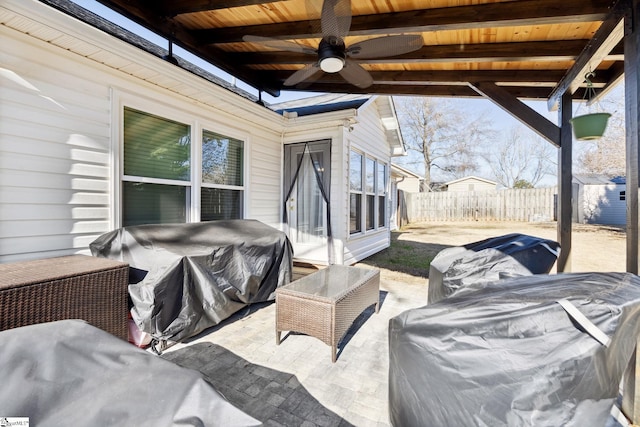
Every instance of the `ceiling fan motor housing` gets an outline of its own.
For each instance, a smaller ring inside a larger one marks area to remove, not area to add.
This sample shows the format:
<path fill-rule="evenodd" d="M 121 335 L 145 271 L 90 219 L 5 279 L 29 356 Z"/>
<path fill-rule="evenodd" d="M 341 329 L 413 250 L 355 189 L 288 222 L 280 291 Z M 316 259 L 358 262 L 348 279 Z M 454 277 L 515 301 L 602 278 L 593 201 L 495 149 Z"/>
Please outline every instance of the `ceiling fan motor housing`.
<path fill-rule="evenodd" d="M 344 42 L 340 39 L 336 37 L 327 37 L 329 38 L 324 38 L 320 41 L 318 49 L 318 55 L 319 59 L 318 63 L 322 70 L 329 73 L 333 73 L 341 71 L 344 66 L 346 57 L 345 50 L 346 50 Z"/>

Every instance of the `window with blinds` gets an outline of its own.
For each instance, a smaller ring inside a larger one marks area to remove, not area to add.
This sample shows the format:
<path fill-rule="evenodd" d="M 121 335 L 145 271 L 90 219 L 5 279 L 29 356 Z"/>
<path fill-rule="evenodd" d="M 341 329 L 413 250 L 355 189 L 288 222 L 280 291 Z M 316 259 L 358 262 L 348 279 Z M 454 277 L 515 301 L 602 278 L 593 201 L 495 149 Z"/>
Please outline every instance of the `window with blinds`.
<path fill-rule="evenodd" d="M 146 224 L 183 223 L 198 217 L 192 210 L 194 206 L 200 206 L 200 221 L 243 218 L 244 180 L 244 142 L 207 130 L 196 136 L 193 144 L 202 150 L 202 165 L 192 165 L 192 148 L 191 133 L 193 124 L 182 123 L 126 107 L 124 112 L 123 174 L 122 181 L 122 226 Z M 192 177 L 201 175 L 203 180 L 194 182 Z"/>
<path fill-rule="evenodd" d="M 201 220 L 206 221 L 224 219 L 238 219 L 243 217 L 243 207 L 242 203 L 244 190 L 243 184 L 244 168 L 244 145 L 243 141 L 228 137 L 205 129 L 202 136 L 202 178 L 201 201 Z"/>
<path fill-rule="evenodd" d="M 189 181 L 191 170 L 190 166 L 191 154 L 190 126 L 149 114 L 131 109 L 125 107 L 124 114 L 124 175 L 185 181 Z"/>
<path fill-rule="evenodd" d="M 124 108 L 124 143 L 122 197 L 122 222 L 124 226 L 146 224 L 186 222 L 189 203 L 191 171 L 191 129 L 189 125 L 170 120 L 129 108 Z"/>

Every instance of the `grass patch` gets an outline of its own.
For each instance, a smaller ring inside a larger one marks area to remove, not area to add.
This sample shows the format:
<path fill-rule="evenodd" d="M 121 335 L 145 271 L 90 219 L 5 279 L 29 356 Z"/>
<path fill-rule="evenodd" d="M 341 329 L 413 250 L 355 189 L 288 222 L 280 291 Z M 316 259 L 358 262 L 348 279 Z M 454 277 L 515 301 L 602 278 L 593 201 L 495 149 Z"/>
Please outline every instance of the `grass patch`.
<path fill-rule="evenodd" d="M 440 245 L 434 245 L 411 241 L 398 240 L 402 232 L 391 232 L 391 243 L 390 247 L 367 258 L 360 262 L 378 268 L 383 268 L 416 276 L 428 277 L 430 264 L 433 259 L 443 247 Z"/>

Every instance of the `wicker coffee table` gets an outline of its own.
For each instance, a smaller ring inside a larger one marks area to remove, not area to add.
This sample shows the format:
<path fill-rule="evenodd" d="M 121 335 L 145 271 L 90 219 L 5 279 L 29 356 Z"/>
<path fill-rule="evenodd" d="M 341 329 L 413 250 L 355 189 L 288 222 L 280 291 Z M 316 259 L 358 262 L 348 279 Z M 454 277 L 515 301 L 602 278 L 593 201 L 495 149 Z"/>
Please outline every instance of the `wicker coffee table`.
<path fill-rule="evenodd" d="M 368 307 L 374 303 L 376 314 L 379 308 L 379 271 L 339 265 L 333 265 L 304 277 L 276 290 L 276 345 L 280 344 L 282 331 L 289 331 L 303 333 L 319 339 L 332 347 L 332 362 L 336 361 L 337 345 L 357 317 Z"/>

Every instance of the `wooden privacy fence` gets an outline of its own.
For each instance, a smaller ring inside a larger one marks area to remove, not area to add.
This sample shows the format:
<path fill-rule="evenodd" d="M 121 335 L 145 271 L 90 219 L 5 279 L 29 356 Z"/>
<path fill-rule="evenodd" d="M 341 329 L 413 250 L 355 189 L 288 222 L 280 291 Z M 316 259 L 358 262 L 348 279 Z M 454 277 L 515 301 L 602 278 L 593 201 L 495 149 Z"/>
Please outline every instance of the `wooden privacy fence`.
<path fill-rule="evenodd" d="M 557 192 L 557 186 L 548 188 L 528 189 L 511 189 L 477 192 L 441 192 L 419 193 L 404 193 L 404 204 L 407 210 L 406 215 L 409 222 L 440 221 L 485 220 L 510 221 L 548 221 L 555 220 L 555 203 Z"/>

